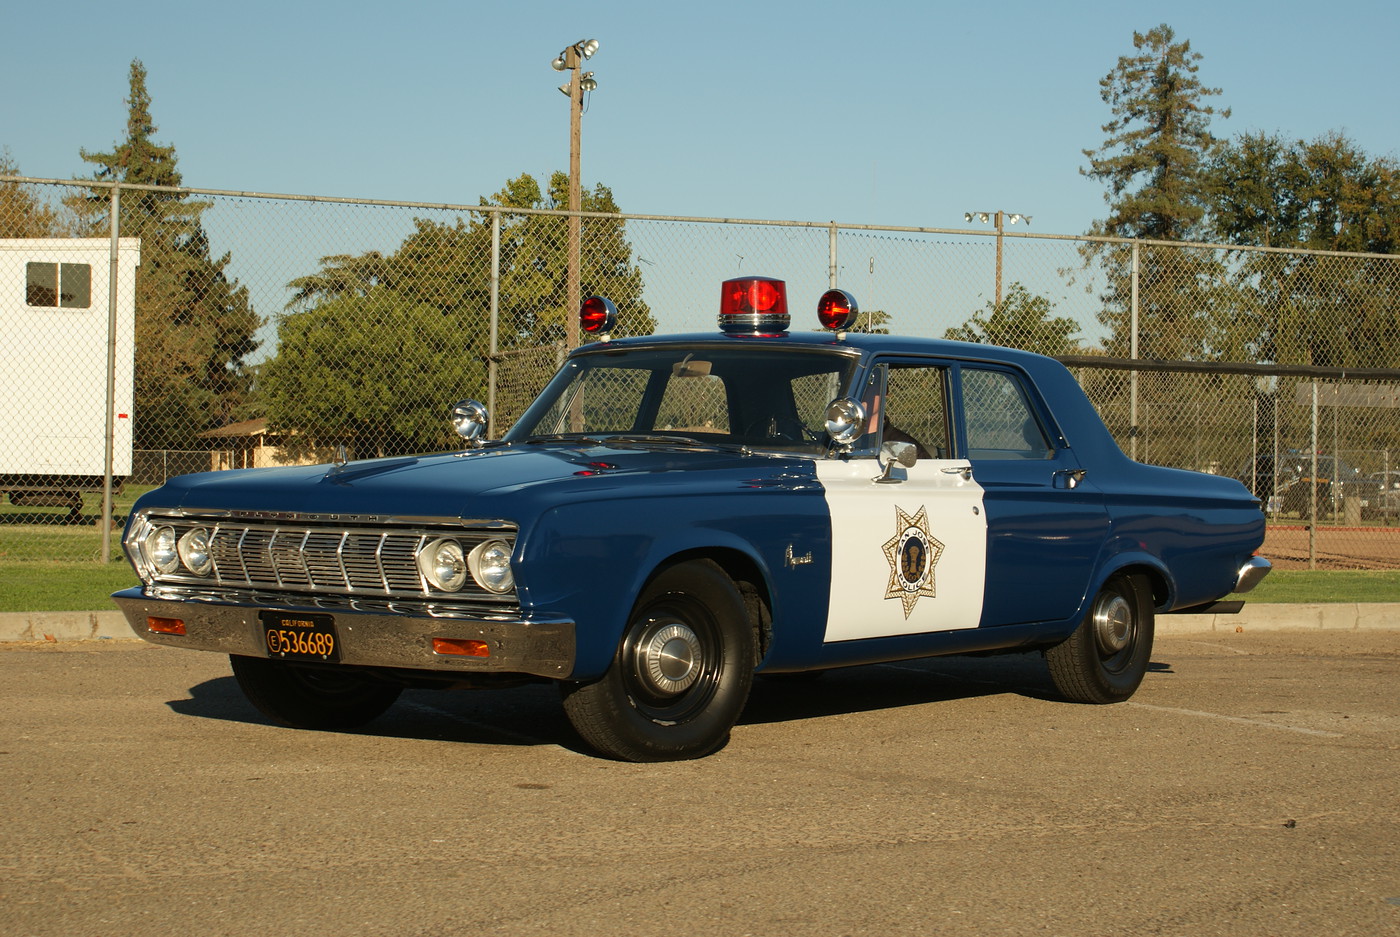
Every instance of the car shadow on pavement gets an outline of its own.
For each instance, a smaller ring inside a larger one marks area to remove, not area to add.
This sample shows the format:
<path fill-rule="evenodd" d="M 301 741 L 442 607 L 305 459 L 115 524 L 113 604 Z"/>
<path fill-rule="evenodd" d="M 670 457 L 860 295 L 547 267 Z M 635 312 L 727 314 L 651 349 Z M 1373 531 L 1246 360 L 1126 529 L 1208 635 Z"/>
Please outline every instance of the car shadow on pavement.
<path fill-rule="evenodd" d="M 839 669 L 823 673 L 757 677 L 739 725 L 769 724 L 1009 694 L 1035 700 L 1060 701 L 1040 655 L 1034 653 L 941 657 Z M 556 688 L 548 684 L 531 684 L 505 689 L 473 690 L 407 690 L 388 712 L 349 734 L 482 745 L 525 746 L 556 745 L 575 752 L 587 752 L 564 716 Z M 182 715 L 282 728 L 252 707 L 231 676 L 210 679 L 189 688 L 189 698 L 167 701 L 170 710 Z M 1154 662 L 1148 666 L 1152 673 L 1172 673 L 1171 664 Z"/>
<path fill-rule="evenodd" d="M 776 675 L 757 679 L 741 723 L 756 724 L 872 711 L 964 699 L 1009 694 L 1038 698 L 1056 698 L 1039 654 L 1016 654 L 1012 655 L 939 657 L 861 666 L 813 674 Z"/>
<path fill-rule="evenodd" d="M 534 684 L 506 689 L 476 690 L 407 690 L 387 712 L 363 726 L 345 731 L 349 734 L 494 745 L 557 745 L 582 751 L 582 747 L 562 713 L 554 686 Z M 190 687 L 188 699 L 170 700 L 166 705 L 175 713 L 201 718 L 268 726 L 296 732 L 264 716 L 247 700 L 232 676 L 211 679 Z"/>

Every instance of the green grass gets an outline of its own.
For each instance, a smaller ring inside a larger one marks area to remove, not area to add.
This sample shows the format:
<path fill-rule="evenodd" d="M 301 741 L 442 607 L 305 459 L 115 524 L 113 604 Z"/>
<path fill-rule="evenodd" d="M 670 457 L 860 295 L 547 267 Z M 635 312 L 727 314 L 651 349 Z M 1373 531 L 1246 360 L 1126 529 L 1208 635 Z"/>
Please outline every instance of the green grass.
<path fill-rule="evenodd" d="M 15 506 L 0 498 L 0 567 L 16 562 L 90 563 L 101 558 L 102 530 L 98 523 L 101 512 L 101 493 L 84 493 L 82 517 L 78 523 L 68 523 L 68 508 L 33 506 Z M 120 555 L 121 525 L 136 499 L 154 486 L 127 485 L 114 499 L 114 515 L 118 522 L 111 532 L 111 547 L 114 558 Z"/>
<path fill-rule="evenodd" d="M 1400 602 L 1400 571 L 1334 571 L 1282 570 L 1274 569 L 1254 590 L 1242 597 L 1249 603 L 1377 603 Z"/>
<path fill-rule="evenodd" d="M 124 558 L 119 562 L 104 564 L 89 562 L 16 561 L 0 563 L 0 612 L 70 611 L 116 610 L 109 597 L 112 592 L 138 584 L 139 579 Z"/>
<path fill-rule="evenodd" d="M 137 578 L 124 559 L 106 565 L 90 562 L 21 561 L 0 563 L 0 612 L 109 610 L 115 608 L 109 597 L 112 592 L 137 584 Z M 1254 591 L 1243 597 L 1250 603 L 1271 603 L 1400 602 L 1400 571 L 1309 571 L 1273 570 Z"/>

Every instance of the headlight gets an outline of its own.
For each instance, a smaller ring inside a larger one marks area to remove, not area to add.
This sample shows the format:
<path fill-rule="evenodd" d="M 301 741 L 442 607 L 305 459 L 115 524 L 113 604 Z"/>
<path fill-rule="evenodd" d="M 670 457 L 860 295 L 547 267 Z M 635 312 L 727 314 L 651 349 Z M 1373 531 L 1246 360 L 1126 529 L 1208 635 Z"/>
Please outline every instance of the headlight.
<path fill-rule="evenodd" d="M 461 544 L 454 539 L 444 538 L 430 542 L 418 555 L 418 566 L 425 579 L 435 588 L 443 591 L 452 592 L 458 591 L 465 583 L 468 575 L 466 559 Z"/>
<path fill-rule="evenodd" d="M 506 593 L 514 587 L 513 575 L 510 565 L 511 545 L 505 541 L 493 540 L 481 543 L 472 550 L 469 557 L 470 568 L 472 576 L 479 585 L 493 593 Z"/>
<path fill-rule="evenodd" d="M 180 559 L 189 571 L 199 576 L 207 576 L 212 572 L 213 564 L 209 549 L 209 531 L 204 528 L 196 528 L 189 531 L 180 538 L 178 544 L 178 552 Z"/>
<path fill-rule="evenodd" d="M 167 525 L 153 529 L 146 537 L 144 544 L 144 552 L 158 574 L 168 574 L 177 571 L 179 567 L 179 556 L 175 530 Z"/>

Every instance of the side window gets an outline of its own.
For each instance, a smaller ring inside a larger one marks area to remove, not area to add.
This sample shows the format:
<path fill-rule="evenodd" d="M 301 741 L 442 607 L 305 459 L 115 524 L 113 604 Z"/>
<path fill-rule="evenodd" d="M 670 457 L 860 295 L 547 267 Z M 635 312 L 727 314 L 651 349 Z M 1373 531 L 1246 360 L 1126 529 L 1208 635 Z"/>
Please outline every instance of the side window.
<path fill-rule="evenodd" d="M 28 262 L 26 266 L 26 305 L 37 307 L 89 308 L 91 304 L 91 267 L 87 264 Z"/>
<path fill-rule="evenodd" d="M 949 458 L 951 454 L 945 391 L 945 368 L 894 365 L 889 368 L 886 392 L 883 403 L 883 441 L 914 442 L 919 458 Z"/>
<path fill-rule="evenodd" d="M 962 393 L 970 459 L 1044 459 L 1050 457 L 1051 450 L 1039 422 L 1030 406 L 1019 380 L 1008 372 L 963 368 L 962 373 Z"/>

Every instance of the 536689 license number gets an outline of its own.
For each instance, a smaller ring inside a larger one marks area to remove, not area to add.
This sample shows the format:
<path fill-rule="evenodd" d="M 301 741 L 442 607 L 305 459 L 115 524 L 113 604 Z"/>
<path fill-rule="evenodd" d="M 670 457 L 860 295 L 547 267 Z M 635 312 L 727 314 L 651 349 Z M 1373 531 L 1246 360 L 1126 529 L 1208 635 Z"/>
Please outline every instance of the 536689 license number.
<path fill-rule="evenodd" d="M 340 654 L 338 639 L 332 615 L 262 612 L 260 618 L 269 655 L 274 658 L 325 661 L 338 661 Z"/>

